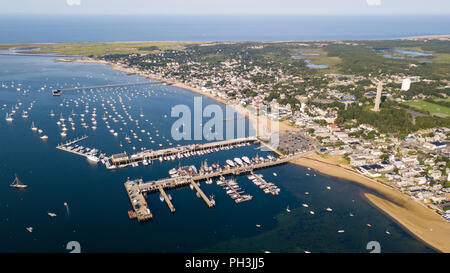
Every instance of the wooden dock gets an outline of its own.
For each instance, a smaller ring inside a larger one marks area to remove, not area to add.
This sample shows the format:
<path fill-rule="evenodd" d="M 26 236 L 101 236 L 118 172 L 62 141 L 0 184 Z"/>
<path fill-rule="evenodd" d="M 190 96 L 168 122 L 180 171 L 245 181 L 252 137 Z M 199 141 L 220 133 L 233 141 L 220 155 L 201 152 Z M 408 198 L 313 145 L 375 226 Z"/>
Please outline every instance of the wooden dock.
<path fill-rule="evenodd" d="M 153 216 L 149 209 L 146 201 L 145 198 L 140 190 L 138 184 L 139 186 L 140 181 L 136 181 L 127 181 L 124 185 L 137 219 L 140 222 L 151 220 Z"/>
<path fill-rule="evenodd" d="M 85 136 L 78 138 L 74 140 L 66 142 L 66 143 L 58 145 L 56 148 L 60 150 L 75 154 L 81 156 L 86 157 L 87 159 L 88 155 L 87 154 L 72 150 L 67 148 L 67 147 L 83 140 L 88 138 L 88 136 Z"/>
<path fill-rule="evenodd" d="M 137 153 L 129 156 L 126 154 L 119 154 L 113 155 L 105 159 L 106 163 L 106 167 L 109 169 L 121 168 L 130 166 L 134 163 L 138 163 L 145 160 L 150 161 L 161 159 L 165 157 L 172 156 L 178 156 L 196 152 L 219 148 L 219 149 L 224 147 L 243 144 L 258 142 L 257 138 L 253 136 L 250 137 L 213 142 L 210 142 L 202 144 L 195 144 L 169 148 L 157 150 L 148 150 Z"/>
<path fill-rule="evenodd" d="M 69 141 L 63 144 L 58 145 L 57 148 L 63 146 L 69 146 L 76 143 L 88 138 L 88 136 L 86 135 L 84 136 L 83 136 L 79 138 L 75 139 L 71 141 Z"/>
<path fill-rule="evenodd" d="M 174 213 L 175 211 L 175 209 L 171 201 L 165 192 L 162 186 L 160 185 L 158 185 L 158 190 L 159 188 L 160 193 L 163 197 L 171 212 Z"/>
<path fill-rule="evenodd" d="M 163 195 L 170 210 L 175 209 L 165 193 L 164 189 L 170 189 L 190 185 L 192 186 L 207 205 L 209 207 L 214 207 L 214 202 L 207 197 L 197 184 L 199 182 L 204 181 L 210 178 L 215 178 L 228 175 L 239 175 L 245 173 L 251 173 L 255 170 L 280 165 L 298 159 L 302 157 L 311 155 L 315 151 L 310 151 L 301 153 L 263 162 L 250 164 L 245 166 L 239 166 L 231 168 L 220 169 L 211 173 L 189 175 L 162 179 L 160 180 L 145 182 L 141 179 L 131 181 L 127 180 L 124 184 L 137 217 L 138 221 L 145 221 L 151 219 L 153 217 L 145 202 L 144 193 L 156 192 L 158 191 Z"/>
<path fill-rule="evenodd" d="M 208 198 L 200 188 L 197 183 L 193 180 L 191 180 L 191 184 L 193 187 L 209 208 L 213 207 L 214 206 L 210 199 Z"/>

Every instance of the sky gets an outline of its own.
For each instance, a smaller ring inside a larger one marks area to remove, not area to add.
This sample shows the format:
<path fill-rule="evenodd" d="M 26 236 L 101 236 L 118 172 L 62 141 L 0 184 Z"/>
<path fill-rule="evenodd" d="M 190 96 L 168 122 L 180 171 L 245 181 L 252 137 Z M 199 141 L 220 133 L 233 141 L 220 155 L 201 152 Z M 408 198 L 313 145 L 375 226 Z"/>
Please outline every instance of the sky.
<path fill-rule="evenodd" d="M 7 14 L 176 14 L 197 15 L 232 14 L 319 14 L 413 14 L 450 14 L 450 0 L 0 0 L 0 14 Z"/>

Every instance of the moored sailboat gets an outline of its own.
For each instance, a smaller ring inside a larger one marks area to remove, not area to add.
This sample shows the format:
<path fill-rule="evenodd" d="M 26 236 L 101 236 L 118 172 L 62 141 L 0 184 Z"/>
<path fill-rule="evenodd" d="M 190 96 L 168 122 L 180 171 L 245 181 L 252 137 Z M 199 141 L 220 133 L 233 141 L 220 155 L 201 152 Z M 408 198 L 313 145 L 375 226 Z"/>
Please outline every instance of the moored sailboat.
<path fill-rule="evenodd" d="M 23 189 L 27 187 L 27 185 L 25 185 L 18 179 L 17 175 L 15 175 L 15 179 L 14 180 L 10 185 L 11 187 Z"/>

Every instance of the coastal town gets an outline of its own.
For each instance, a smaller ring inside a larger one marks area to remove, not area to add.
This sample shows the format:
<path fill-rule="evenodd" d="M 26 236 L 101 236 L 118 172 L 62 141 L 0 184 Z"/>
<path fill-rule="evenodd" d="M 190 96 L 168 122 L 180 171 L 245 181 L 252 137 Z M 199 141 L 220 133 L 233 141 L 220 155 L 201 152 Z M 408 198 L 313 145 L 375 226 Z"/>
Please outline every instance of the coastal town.
<path fill-rule="evenodd" d="M 321 144 L 317 152 L 321 157 L 339 156 L 345 164 L 361 174 L 398 190 L 450 220 L 450 148 L 448 144 L 450 133 L 448 115 L 444 113 L 431 113 L 410 107 L 404 107 L 410 102 L 438 97 L 444 102 L 450 93 L 448 75 L 439 79 L 426 78 L 413 72 L 415 68 L 429 62 L 417 57 L 429 58 L 433 54 L 408 51 L 397 59 L 411 59 L 404 71 L 397 73 L 382 73 L 376 76 L 369 73 L 344 74 L 338 73 L 321 74 L 316 72 L 328 67 L 324 65 L 313 66 L 311 62 L 304 62 L 307 57 L 319 55 L 319 49 L 309 50 L 294 50 L 298 55 L 279 53 L 281 62 L 269 61 L 262 65 L 262 59 L 253 52 L 260 50 L 279 50 L 278 45 L 258 43 L 237 43 L 237 45 L 226 45 L 206 44 L 183 50 L 168 50 L 152 54 L 103 55 L 95 57 L 126 71 L 173 83 L 178 83 L 233 106 L 249 109 L 258 109 L 266 106 L 275 111 L 264 113 L 269 119 L 289 124 L 291 130 L 302 130 Z M 382 120 L 392 118 L 401 123 L 389 122 L 365 122 L 360 116 L 376 114 L 377 110 L 382 114 L 393 110 L 390 117 L 377 116 Z M 325 46 L 321 43 L 308 44 L 296 43 L 297 47 Z M 353 108 L 358 108 L 359 116 L 347 117 Z M 295 152 L 284 147 L 281 151 L 288 153 Z M 378 82 L 381 89 L 377 90 Z"/>

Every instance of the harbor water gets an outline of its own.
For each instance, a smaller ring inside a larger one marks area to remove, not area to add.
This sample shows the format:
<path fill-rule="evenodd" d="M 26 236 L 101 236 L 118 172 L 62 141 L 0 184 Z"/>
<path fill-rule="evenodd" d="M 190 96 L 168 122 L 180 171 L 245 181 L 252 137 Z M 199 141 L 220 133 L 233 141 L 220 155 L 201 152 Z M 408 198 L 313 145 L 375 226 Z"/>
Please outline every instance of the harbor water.
<path fill-rule="evenodd" d="M 108 155 L 126 151 L 129 155 L 145 148 L 154 150 L 193 143 L 203 143 L 207 140 L 192 140 L 174 141 L 171 136 L 171 126 L 177 118 L 171 116 L 171 108 L 180 104 L 192 107 L 196 93 L 161 83 L 63 92 L 61 97 L 53 97 L 50 89 L 135 82 L 150 80 L 113 70 L 109 66 L 97 64 L 56 62 L 53 57 L 13 56 L 0 56 L 0 252 L 70 252 L 66 248 L 68 241 L 79 241 L 82 252 L 359 252 L 370 252 L 366 248 L 368 241 L 379 241 L 382 252 L 434 252 L 363 198 L 362 193 L 368 190 L 354 183 L 323 175 L 313 170 L 290 164 L 254 171 L 280 188 L 280 195 L 266 194 L 245 176 L 235 177 L 244 192 L 253 196 L 253 200 L 236 204 L 216 182 L 209 185 L 202 182 L 201 187 L 207 196 L 213 195 L 217 206 L 210 208 L 188 187 L 165 191 L 171 195 L 176 211 L 173 215 L 157 193 L 148 195 L 147 202 L 154 217 L 152 221 L 141 223 L 129 219 L 127 212 L 132 208 L 123 184 L 129 178 L 143 178 L 145 182 L 168 177 L 169 170 L 178 166 L 195 165 L 198 169 L 204 161 L 224 165 L 226 160 L 244 156 L 266 156 L 271 153 L 260 149 L 259 145 L 250 145 L 204 155 L 161 162 L 156 161 L 149 165 L 108 171 L 103 164 L 89 162 L 86 158 L 56 149 L 57 144 L 85 135 L 89 137 L 77 143 L 85 147 L 95 148 Z M 9 187 L 15 173 L 28 188 L 21 190 Z M 65 120 L 67 136 L 61 137 L 62 127 L 56 123 L 62 116 Z M 203 97 L 203 106 L 218 103 L 208 98 Z M 7 122 L 4 117 L 14 110 L 13 122 Z M 31 131 L 32 123 L 44 132 Z M 81 126 L 81 113 L 89 127 Z M 28 111 L 28 118 L 22 118 L 23 111 Z M 92 118 L 98 123 L 93 130 Z M 67 120 L 73 116 L 73 127 Z M 40 139 L 45 133 L 49 140 Z M 127 135 L 131 138 L 130 143 L 124 139 Z M 252 129 L 247 129 L 247 134 L 252 135 Z M 103 115 L 107 117 L 108 126 L 103 119 Z M 225 123 L 238 120 L 224 120 Z M 30 233 L 26 227 L 33 227 Z M 112 128 L 117 136 L 110 132 Z"/>

